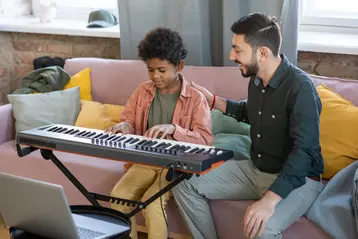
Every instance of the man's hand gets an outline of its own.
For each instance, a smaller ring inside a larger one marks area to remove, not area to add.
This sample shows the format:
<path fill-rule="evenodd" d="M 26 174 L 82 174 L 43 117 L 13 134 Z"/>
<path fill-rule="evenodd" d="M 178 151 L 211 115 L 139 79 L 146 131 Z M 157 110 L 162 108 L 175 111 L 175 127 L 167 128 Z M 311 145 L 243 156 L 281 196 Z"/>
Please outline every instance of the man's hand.
<path fill-rule="evenodd" d="M 131 132 L 131 127 L 129 123 L 125 122 L 122 122 L 105 130 L 105 133 L 114 134 L 118 133 L 122 133 L 123 135 L 128 134 L 132 133 Z"/>
<path fill-rule="evenodd" d="M 254 238 L 257 232 L 259 236 L 261 236 L 266 226 L 266 224 L 270 217 L 274 214 L 276 205 L 281 199 L 281 197 L 274 193 L 269 190 L 260 200 L 254 203 L 248 207 L 244 216 L 244 232 L 247 237 Z"/>
<path fill-rule="evenodd" d="M 193 87 L 201 92 L 202 92 L 206 99 L 210 107 L 212 105 L 214 96 L 213 95 L 210 91 L 203 87 L 193 82 L 191 82 L 191 84 Z"/>
<path fill-rule="evenodd" d="M 145 137 L 154 138 L 154 139 L 158 138 L 159 135 L 161 140 L 162 139 L 166 136 L 168 135 L 172 135 L 175 131 L 176 128 L 175 125 L 171 124 L 162 124 L 160 125 L 156 125 L 146 131 L 144 135 Z"/>

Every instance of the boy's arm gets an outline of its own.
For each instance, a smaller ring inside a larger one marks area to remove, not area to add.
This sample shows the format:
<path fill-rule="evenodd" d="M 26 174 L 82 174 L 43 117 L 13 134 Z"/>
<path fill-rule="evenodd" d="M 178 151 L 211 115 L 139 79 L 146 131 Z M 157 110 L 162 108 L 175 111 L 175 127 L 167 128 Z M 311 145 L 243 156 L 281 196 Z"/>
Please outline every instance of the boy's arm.
<path fill-rule="evenodd" d="M 207 145 L 211 145 L 213 141 L 213 137 L 211 129 L 212 129 L 212 124 L 210 110 L 206 100 L 203 94 L 201 94 L 195 102 L 194 110 L 195 110 L 191 119 L 191 129 L 185 129 L 180 126 L 176 124 L 175 125 L 176 128 L 173 134 L 173 138 L 178 141 L 198 144 Z"/>
<path fill-rule="evenodd" d="M 135 116 L 137 104 L 137 100 L 139 95 L 139 89 L 138 87 L 130 97 L 125 106 L 120 116 L 120 123 L 123 122 L 127 122 L 130 126 L 130 130 L 131 134 L 134 134 L 135 130 Z"/>

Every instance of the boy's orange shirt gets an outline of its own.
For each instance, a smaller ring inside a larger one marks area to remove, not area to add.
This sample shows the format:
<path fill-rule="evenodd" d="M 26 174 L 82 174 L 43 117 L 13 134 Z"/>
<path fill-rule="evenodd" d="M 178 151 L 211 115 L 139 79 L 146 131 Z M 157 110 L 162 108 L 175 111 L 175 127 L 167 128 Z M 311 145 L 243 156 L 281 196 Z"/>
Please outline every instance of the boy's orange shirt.
<path fill-rule="evenodd" d="M 213 141 L 211 116 L 209 107 L 204 95 L 200 92 L 192 87 L 184 78 L 180 73 L 179 75 L 182 81 L 182 86 L 179 98 L 174 111 L 172 124 L 173 123 L 176 127 L 175 131 L 171 139 L 182 142 L 193 143 L 205 145 L 211 145 Z M 148 81 L 141 84 L 130 97 L 121 115 L 120 121 L 128 122 L 132 127 L 133 134 L 142 135 L 146 132 L 148 119 L 149 109 L 155 95 L 157 88 L 152 81 Z"/>

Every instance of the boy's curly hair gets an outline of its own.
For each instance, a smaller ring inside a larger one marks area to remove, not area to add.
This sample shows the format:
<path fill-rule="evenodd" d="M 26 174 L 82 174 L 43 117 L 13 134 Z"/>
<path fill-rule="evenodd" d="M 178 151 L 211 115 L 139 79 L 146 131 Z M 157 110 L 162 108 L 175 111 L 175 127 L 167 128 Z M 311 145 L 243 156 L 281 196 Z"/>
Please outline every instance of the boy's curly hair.
<path fill-rule="evenodd" d="M 155 28 L 146 34 L 145 38 L 139 43 L 138 48 L 138 56 L 144 61 L 154 58 L 158 58 L 162 60 L 167 60 L 172 64 L 176 66 L 180 63 L 180 61 L 185 59 L 187 55 L 187 51 L 184 46 L 183 41 L 179 33 L 170 29 L 166 28 Z"/>

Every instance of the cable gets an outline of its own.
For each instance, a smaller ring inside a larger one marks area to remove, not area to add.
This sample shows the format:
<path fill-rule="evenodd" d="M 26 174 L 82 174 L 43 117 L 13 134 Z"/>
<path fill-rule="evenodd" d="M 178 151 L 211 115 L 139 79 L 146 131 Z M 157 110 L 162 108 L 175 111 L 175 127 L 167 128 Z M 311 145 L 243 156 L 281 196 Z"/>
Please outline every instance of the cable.
<path fill-rule="evenodd" d="M 168 220 L 165 213 L 163 206 L 162 199 L 162 194 L 160 197 L 160 203 L 163 216 L 164 217 L 167 229 L 167 238 L 171 238 L 169 236 L 169 231 Z M 173 163 L 171 163 L 166 165 L 160 170 L 159 181 L 159 190 L 162 190 L 161 180 L 162 178 L 162 173 L 165 168 L 170 168 L 170 166 L 173 166 Z"/>

